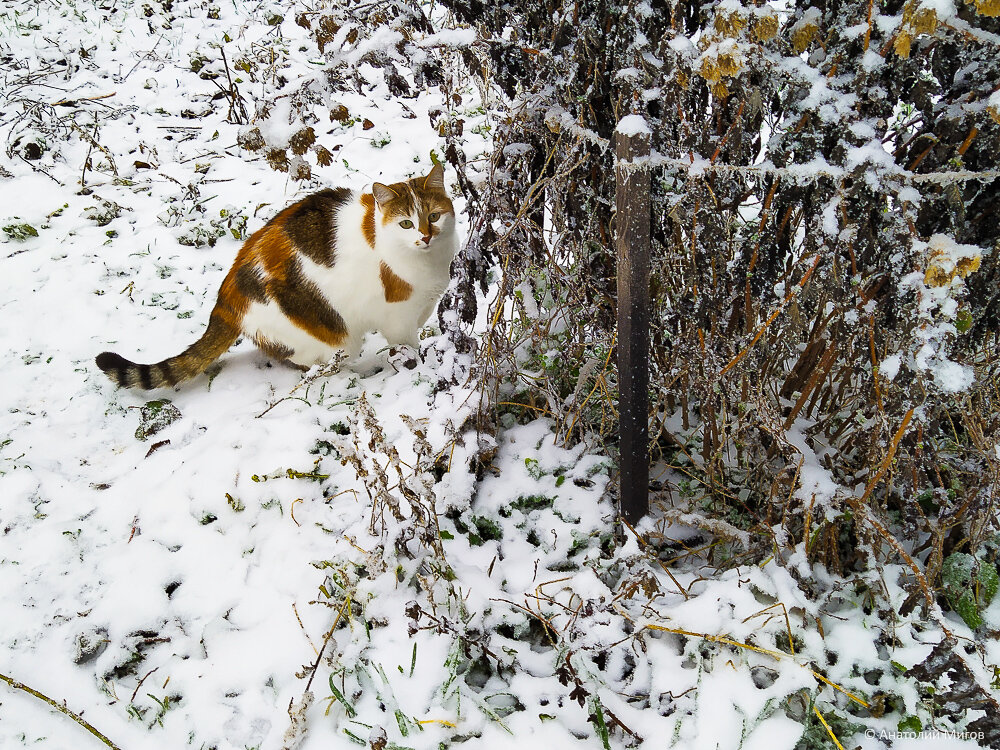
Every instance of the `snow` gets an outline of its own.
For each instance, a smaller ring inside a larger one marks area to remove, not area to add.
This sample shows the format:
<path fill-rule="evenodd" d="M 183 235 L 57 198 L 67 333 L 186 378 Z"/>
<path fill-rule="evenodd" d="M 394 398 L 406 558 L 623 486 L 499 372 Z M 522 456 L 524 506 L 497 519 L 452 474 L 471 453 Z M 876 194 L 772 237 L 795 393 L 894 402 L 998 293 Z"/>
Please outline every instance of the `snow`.
<path fill-rule="evenodd" d="M 946 20 L 956 15 L 956 6 L 953 0 L 919 0 L 919 7 L 922 9 L 930 9 L 935 11 L 939 21 Z"/>
<path fill-rule="evenodd" d="M 831 473 L 821 462 L 822 457 L 810 445 L 802 431 L 799 424 L 795 424 L 786 434 L 789 441 L 800 453 L 801 461 L 798 470 L 799 487 L 794 494 L 808 505 L 816 504 L 816 514 L 823 514 L 829 501 L 833 499 L 839 488 Z"/>
<path fill-rule="evenodd" d="M 456 48 L 469 47 L 476 41 L 477 37 L 475 30 L 471 28 L 458 28 L 456 29 L 448 29 L 432 33 L 420 40 L 419 46 L 424 47 L 444 46 Z"/>
<path fill-rule="evenodd" d="M 878 50 L 870 49 L 865 52 L 861 60 L 861 65 L 862 69 L 869 73 L 877 70 L 886 64 L 885 58 L 876 51 Z"/>
<path fill-rule="evenodd" d="M 840 222 L 839 211 L 841 202 L 839 197 L 830 201 L 824 206 L 822 214 L 822 225 L 824 233 L 830 237 L 835 237 L 839 236 L 840 230 Z"/>
<path fill-rule="evenodd" d="M 949 393 L 956 393 L 969 389 L 975 380 L 972 368 L 953 361 L 946 360 L 937 364 L 932 373 L 935 382 L 942 391 Z"/>
<path fill-rule="evenodd" d="M 669 38 L 667 43 L 670 49 L 678 55 L 693 54 L 696 48 L 692 42 L 688 37 L 681 35 L 675 35 Z"/>
<path fill-rule="evenodd" d="M 712 166 L 711 160 L 702 156 L 699 154 L 692 154 L 688 168 L 688 176 L 693 179 L 702 175 Z"/>
<path fill-rule="evenodd" d="M 647 135 L 651 135 L 651 131 L 644 118 L 640 115 L 628 115 L 620 119 L 616 128 L 616 132 L 628 136 L 633 136 L 642 134 Z"/>
<path fill-rule="evenodd" d="M 900 354 L 894 354 L 884 358 L 879 364 L 878 370 L 880 375 L 891 381 L 898 375 L 902 360 Z"/>
<path fill-rule="evenodd" d="M 210 216 L 221 204 L 238 206 L 254 228 L 304 191 L 259 161 L 245 161 L 234 144 L 238 129 L 217 115 L 193 122 L 174 115 L 210 86 L 184 70 L 188 50 L 203 47 L 212 30 L 179 22 L 169 44 L 176 59 L 144 58 L 146 37 L 134 34 L 114 53 L 104 42 L 94 52 L 102 69 L 136 68 L 128 79 L 85 86 L 89 92 L 115 91 L 116 105 L 136 105 L 139 112 L 106 123 L 98 136 L 116 158 L 123 181 L 94 170 L 87 175 L 92 195 L 78 194 L 85 145 L 68 144 L 39 163 L 55 180 L 21 162 L 3 162 L 16 177 L 0 180 L 0 200 L 13 219 L 36 226 L 39 238 L 0 244 L 5 319 L 0 331 L 13 355 L 5 360 L 0 481 L 4 534 L 0 586 L 5 606 L 3 630 L 4 669 L 82 713 L 123 746 L 143 746 L 150 740 L 148 725 L 165 695 L 183 696 L 163 715 L 164 746 L 187 746 L 189 732 L 207 744 L 238 748 L 275 744 L 287 726 L 286 705 L 303 690 L 293 673 L 311 661 L 328 623 L 324 609 L 309 605 L 323 576 L 312 564 L 350 546 L 340 534 L 357 535 L 367 527 L 367 510 L 354 493 L 332 496 L 356 482 L 341 466 L 323 491 L 288 477 L 253 481 L 292 468 L 309 472 L 316 457 L 309 452 L 333 422 L 350 420 L 350 405 L 362 393 L 378 394 L 381 407 L 426 418 L 433 367 L 396 372 L 373 340 L 359 364 L 298 395 L 258 419 L 256 415 L 297 386 L 299 372 L 271 364 L 245 342 L 224 357 L 220 373 L 168 394 L 183 417 L 144 443 L 133 437 L 145 395 L 114 389 L 93 364 L 93 355 L 105 348 L 156 358 L 177 352 L 197 336 L 238 243 L 225 235 L 213 248 L 183 248 L 157 218 L 193 184 Z M 427 168 L 430 148 L 442 149 L 430 127 L 409 128 L 410 136 L 377 152 L 362 138 L 360 125 L 337 135 L 343 148 L 319 184 L 362 185 L 375 176 L 403 177 Z M 79 729 L 25 695 L 3 693 L 0 746 L 15 746 L 20 733 L 75 747 Z M 378 121 L 400 117 L 393 102 L 374 90 L 368 97 L 345 95 L 347 106 Z M 39 17 L 79 49 L 89 28 L 53 13 Z M 119 204 L 123 214 L 103 228 L 87 217 L 100 196 Z M 106 648 L 76 666 L 81 637 L 106 642 Z M 138 653 L 142 655 L 138 672 L 108 677 Z M 36 54 L 30 38 L 9 38 L 24 55 Z M 133 169 L 132 160 L 158 161 L 158 170 Z M 131 702 L 145 719 L 130 719 L 126 710 Z M 227 493 L 246 507 L 237 512 L 227 500 Z M 458 419 L 462 406 L 444 411 Z"/>
<path fill-rule="evenodd" d="M 890 172 L 895 172 L 900 170 L 890 153 L 886 151 L 881 138 L 876 138 L 860 146 L 849 148 L 846 159 L 847 169 L 852 170 L 862 164 L 868 164 L 881 167 Z"/>

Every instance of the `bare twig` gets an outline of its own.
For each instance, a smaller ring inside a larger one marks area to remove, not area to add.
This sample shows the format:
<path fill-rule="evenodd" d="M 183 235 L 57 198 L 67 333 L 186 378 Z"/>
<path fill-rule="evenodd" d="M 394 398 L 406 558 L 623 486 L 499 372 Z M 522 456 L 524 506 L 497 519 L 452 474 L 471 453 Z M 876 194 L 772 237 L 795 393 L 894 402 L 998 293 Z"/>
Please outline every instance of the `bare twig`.
<path fill-rule="evenodd" d="M 42 693 L 0 672 L 0 679 L 15 689 L 26 692 L 46 703 L 56 710 L 72 719 L 96 737 L 113 750 L 122 750 L 116 744 L 79 715 L 70 710 L 64 705 Z"/>

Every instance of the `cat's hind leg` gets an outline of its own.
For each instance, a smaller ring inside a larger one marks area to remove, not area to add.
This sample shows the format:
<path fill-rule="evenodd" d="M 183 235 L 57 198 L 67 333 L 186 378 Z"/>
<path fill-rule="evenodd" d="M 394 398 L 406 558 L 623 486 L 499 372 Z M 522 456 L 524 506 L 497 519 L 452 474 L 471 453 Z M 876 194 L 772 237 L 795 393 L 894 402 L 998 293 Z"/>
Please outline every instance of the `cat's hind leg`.
<path fill-rule="evenodd" d="M 290 347 L 273 341 L 258 333 L 253 338 L 254 343 L 267 357 L 277 360 L 290 360 L 294 354 L 294 350 Z"/>

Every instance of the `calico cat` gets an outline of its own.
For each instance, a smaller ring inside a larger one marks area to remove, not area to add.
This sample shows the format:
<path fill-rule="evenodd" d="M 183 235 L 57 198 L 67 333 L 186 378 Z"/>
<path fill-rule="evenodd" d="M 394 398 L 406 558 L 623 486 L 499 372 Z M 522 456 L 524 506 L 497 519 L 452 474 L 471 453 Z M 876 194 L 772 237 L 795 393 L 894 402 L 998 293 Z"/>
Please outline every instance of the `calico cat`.
<path fill-rule="evenodd" d="M 377 330 L 392 344 L 418 345 L 418 331 L 434 309 L 449 281 L 451 263 L 457 251 L 454 208 L 444 185 L 444 167 L 436 164 L 426 176 L 388 185 L 374 183 L 369 194 L 342 188 L 322 190 L 284 209 L 245 242 L 223 282 L 205 334 L 184 352 L 155 364 L 137 364 L 109 351 L 96 356 L 96 365 L 118 385 L 146 389 L 172 386 L 199 375 L 243 334 L 268 355 L 304 368 L 328 361 L 338 349 L 356 357 L 366 332 Z"/>

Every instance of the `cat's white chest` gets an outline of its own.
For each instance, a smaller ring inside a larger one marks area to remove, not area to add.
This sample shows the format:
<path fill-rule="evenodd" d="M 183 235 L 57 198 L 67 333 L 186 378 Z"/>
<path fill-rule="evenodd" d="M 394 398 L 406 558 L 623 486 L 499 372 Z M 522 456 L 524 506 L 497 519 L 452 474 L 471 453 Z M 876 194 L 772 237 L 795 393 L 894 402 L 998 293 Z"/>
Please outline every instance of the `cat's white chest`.
<path fill-rule="evenodd" d="M 363 335 L 364 331 L 358 331 L 367 325 L 370 320 L 379 316 L 385 304 L 379 273 L 379 262 L 373 250 L 369 248 L 350 249 L 338 248 L 339 252 L 335 263 L 332 267 L 322 266 L 306 258 L 302 259 L 303 276 L 314 284 L 344 320 L 350 335 Z"/>

